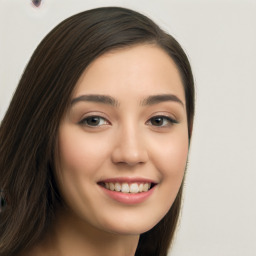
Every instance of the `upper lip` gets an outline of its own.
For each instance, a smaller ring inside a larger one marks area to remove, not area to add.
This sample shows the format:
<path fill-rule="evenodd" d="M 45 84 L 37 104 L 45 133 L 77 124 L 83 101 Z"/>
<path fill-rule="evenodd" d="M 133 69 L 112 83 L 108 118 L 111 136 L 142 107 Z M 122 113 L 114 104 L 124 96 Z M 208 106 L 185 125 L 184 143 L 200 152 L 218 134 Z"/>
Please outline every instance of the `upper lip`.
<path fill-rule="evenodd" d="M 101 180 L 97 183 L 118 183 L 116 182 L 123 183 L 152 183 L 156 184 L 157 182 L 151 179 L 139 177 L 116 177 L 114 178 L 109 178 L 102 180 Z"/>

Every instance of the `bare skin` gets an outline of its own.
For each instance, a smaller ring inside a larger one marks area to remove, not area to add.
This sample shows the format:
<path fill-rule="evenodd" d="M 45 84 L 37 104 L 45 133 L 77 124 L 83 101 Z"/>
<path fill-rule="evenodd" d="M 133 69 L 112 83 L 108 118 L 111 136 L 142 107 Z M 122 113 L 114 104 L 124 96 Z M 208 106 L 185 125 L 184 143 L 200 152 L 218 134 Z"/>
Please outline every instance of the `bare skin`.
<path fill-rule="evenodd" d="M 62 211 L 58 213 L 58 219 L 53 228 L 49 230 L 45 238 L 33 248 L 23 252 L 20 256 L 68 256 L 72 255 L 77 256 L 82 256 L 86 255 L 91 256 L 110 256 L 114 255 L 127 256 L 134 256 L 140 235 L 122 236 L 100 231 L 87 225 L 72 213 L 65 214 L 62 208 Z"/>

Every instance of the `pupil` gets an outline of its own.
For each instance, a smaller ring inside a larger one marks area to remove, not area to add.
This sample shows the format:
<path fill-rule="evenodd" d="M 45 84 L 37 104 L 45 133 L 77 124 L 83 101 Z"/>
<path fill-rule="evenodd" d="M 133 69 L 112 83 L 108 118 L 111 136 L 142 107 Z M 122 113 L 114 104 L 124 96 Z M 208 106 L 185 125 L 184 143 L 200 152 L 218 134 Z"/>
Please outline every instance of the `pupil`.
<path fill-rule="evenodd" d="M 157 126 L 161 126 L 163 123 L 163 118 L 161 117 L 157 117 L 153 119 L 152 124 Z"/>
<path fill-rule="evenodd" d="M 94 126 L 98 125 L 100 121 L 99 117 L 90 117 L 87 121 L 88 124 Z"/>

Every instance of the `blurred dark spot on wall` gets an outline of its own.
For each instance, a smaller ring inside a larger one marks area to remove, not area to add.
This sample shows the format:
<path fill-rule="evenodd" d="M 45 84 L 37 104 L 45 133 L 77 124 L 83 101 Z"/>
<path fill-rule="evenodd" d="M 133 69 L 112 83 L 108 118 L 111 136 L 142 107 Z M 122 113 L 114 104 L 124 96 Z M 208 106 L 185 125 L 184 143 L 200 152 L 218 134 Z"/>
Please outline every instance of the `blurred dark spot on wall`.
<path fill-rule="evenodd" d="M 32 0 L 32 2 L 35 7 L 39 7 L 41 4 L 42 0 Z"/>

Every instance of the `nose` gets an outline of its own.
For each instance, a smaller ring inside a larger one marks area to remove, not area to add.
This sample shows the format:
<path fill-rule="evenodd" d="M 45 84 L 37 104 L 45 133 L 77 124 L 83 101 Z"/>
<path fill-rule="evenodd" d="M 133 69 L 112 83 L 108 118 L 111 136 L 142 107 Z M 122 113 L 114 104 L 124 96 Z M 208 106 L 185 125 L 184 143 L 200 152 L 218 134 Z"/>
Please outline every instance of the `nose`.
<path fill-rule="evenodd" d="M 139 129 L 132 128 L 131 126 L 118 132 L 117 136 L 115 140 L 116 141 L 113 152 L 112 153 L 112 162 L 116 164 L 125 164 L 131 167 L 140 164 L 146 163 L 148 159 L 148 152 L 142 134 L 137 130 Z"/>

